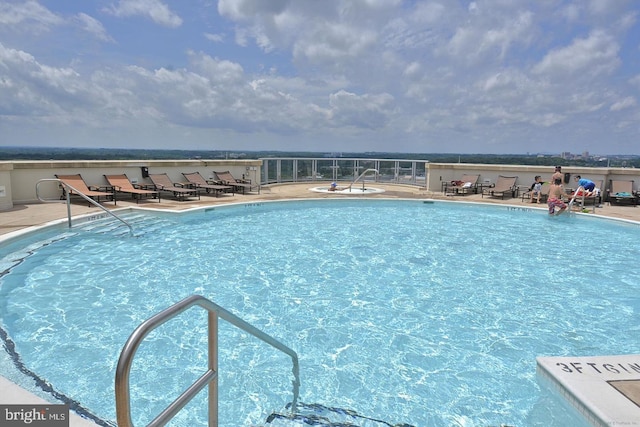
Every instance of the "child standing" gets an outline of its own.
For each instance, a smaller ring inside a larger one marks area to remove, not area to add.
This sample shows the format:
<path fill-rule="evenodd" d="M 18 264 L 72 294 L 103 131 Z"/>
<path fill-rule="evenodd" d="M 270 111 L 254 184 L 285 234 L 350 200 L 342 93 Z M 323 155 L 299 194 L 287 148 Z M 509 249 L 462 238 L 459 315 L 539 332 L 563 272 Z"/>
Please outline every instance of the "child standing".
<path fill-rule="evenodd" d="M 551 184 L 549 192 L 548 201 L 549 215 L 559 215 L 567 209 L 567 205 L 562 201 L 562 197 L 564 193 L 564 188 L 563 188 L 561 179 L 555 179 L 553 183 Z M 555 211 L 557 207 L 559 210 Z"/>

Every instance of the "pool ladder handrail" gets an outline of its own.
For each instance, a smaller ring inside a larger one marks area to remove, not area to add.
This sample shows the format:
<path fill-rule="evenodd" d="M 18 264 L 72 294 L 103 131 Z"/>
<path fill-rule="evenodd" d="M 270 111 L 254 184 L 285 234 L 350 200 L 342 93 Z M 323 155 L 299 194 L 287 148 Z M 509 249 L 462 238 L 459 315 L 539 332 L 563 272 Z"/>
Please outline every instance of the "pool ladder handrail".
<path fill-rule="evenodd" d="M 574 193 L 573 197 L 572 198 L 569 202 L 567 210 L 569 214 L 571 214 L 573 206 L 574 203 L 579 192 L 582 190 L 582 196 L 581 194 L 582 202 L 582 206 L 584 210 L 585 196 L 586 191 L 583 186 L 579 186 Z M 595 213 L 596 204 L 594 200 L 593 212 Z"/>
<path fill-rule="evenodd" d="M 71 191 L 80 196 L 90 203 L 101 209 L 108 214 L 128 227 L 131 235 L 133 235 L 133 229 L 131 225 L 123 219 L 118 216 L 77 189 L 61 180 L 59 179 L 47 178 L 45 179 L 40 179 L 36 184 L 36 195 L 39 201 L 46 203 L 59 203 L 59 200 L 48 200 L 41 197 L 39 193 L 39 187 L 42 182 L 55 182 L 68 189 L 65 191 L 66 197 L 68 224 L 69 228 L 72 228 L 70 195 Z"/>
<path fill-rule="evenodd" d="M 293 364 L 293 397 L 291 408 L 295 411 L 299 394 L 300 381 L 299 374 L 299 360 L 296 352 L 280 342 L 218 305 L 200 295 L 192 295 L 153 316 L 138 326 L 131 335 L 122 349 L 116 370 L 115 381 L 115 396 L 117 423 L 118 427 L 132 427 L 129 383 L 130 371 L 136 351 L 146 336 L 155 329 L 193 306 L 199 306 L 208 312 L 208 370 L 147 425 L 153 427 L 165 425 L 197 394 L 208 384 L 208 427 L 218 427 L 218 317 L 223 319 L 266 343 L 290 356 Z"/>
<path fill-rule="evenodd" d="M 368 168 L 370 169 L 367 169 L 358 176 L 347 188 L 351 191 L 353 185 L 359 181 L 362 178 L 369 172 L 374 172 L 376 175 L 380 173 L 379 172 L 378 170 L 373 168 Z M 362 190 L 364 193 L 365 189 L 365 182 L 363 179 L 362 184 Z"/>

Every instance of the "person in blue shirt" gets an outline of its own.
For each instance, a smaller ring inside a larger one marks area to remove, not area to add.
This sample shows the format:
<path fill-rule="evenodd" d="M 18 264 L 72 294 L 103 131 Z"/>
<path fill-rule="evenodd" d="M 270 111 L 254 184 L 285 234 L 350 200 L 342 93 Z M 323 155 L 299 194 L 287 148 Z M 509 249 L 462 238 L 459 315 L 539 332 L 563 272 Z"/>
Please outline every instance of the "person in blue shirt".
<path fill-rule="evenodd" d="M 589 192 L 593 192 L 595 189 L 595 183 L 589 179 L 583 178 L 582 179 L 580 175 L 576 175 L 575 177 L 575 181 L 577 181 L 579 186 L 584 188 L 585 190 Z"/>

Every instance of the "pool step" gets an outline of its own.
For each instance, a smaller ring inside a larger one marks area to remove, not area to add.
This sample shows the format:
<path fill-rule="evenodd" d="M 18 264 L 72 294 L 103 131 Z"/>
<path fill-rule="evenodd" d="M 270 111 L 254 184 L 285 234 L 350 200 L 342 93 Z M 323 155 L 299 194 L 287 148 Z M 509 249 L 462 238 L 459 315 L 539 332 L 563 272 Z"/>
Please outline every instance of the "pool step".
<path fill-rule="evenodd" d="M 264 426 L 269 427 L 316 426 L 347 427 L 416 427 L 410 424 L 400 423 L 396 424 L 373 418 L 363 416 L 352 410 L 326 406 L 319 404 L 312 404 L 298 403 L 297 407 L 298 411 L 294 414 L 287 412 L 274 412 L 268 417 Z"/>
<path fill-rule="evenodd" d="M 89 231 L 98 234 L 106 234 L 112 236 L 129 235 L 129 229 L 116 219 L 109 218 L 99 221 L 91 221 L 75 226 L 85 231 Z M 153 232 L 162 228 L 166 225 L 166 222 L 159 218 L 151 219 L 147 216 L 142 214 L 127 214 L 119 216 L 132 226 L 136 235 Z"/>

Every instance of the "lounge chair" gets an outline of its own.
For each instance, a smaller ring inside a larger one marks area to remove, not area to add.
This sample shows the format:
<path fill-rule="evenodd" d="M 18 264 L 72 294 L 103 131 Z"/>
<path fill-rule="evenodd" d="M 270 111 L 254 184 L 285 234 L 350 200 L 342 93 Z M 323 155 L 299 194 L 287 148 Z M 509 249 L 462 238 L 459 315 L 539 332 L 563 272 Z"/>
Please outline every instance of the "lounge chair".
<path fill-rule="evenodd" d="M 464 174 L 460 180 L 453 181 L 445 183 L 445 194 L 458 195 L 470 194 L 470 192 L 477 193 L 477 186 L 480 175 L 468 175 Z"/>
<path fill-rule="evenodd" d="M 612 180 L 611 179 L 607 198 L 610 204 L 624 205 L 625 204 L 637 206 L 638 202 L 638 197 L 636 193 L 634 193 L 633 188 L 634 181 L 624 181 Z"/>
<path fill-rule="evenodd" d="M 110 186 L 88 186 L 80 174 L 70 175 L 61 175 L 55 174 L 56 178 L 60 180 L 65 185 L 62 185 L 62 192 L 61 199 L 65 199 L 67 196 L 67 191 L 69 195 L 79 195 L 81 194 L 94 200 L 99 203 L 102 196 L 106 200 L 112 200 L 116 205 L 116 199 L 115 190 Z"/>
<path fill-rule="evenodd" d="M 174 184 L 165 172 L 161 174 L 149 174 L 149 178 L 154 185 L 157 191 L 164 191 L 172 194 L 178 201 L 183 201 L 190 197 L 198 197 L 198 201 L 200 198 L 200 194 L 198 189 L 185 187 L 180 184 Z"/>
<path fill-rule="evenodd" d="M 137 204 L 144 197 L 157 198 L 160 203 L 160 192 L 155 190 L 150 190 L 142 188 L 138 185 L 131 182 L 125 173 L 120 175 L 104 175 L 108 183 L 114 187 L 117 192 L 130 194 L 135 199 Z"/>
<path fill-rule="evenodd" d="M 218 172 L 213 171 L 216 176 L 218 183 L 225 185 L 233 186 L 237 193 L 237 190 L 241 190 L 244 194 L 248 191 L 250 192 L 255 191 L 260 192 L 260 185 L 253 185 L 250 180 L 245 179 L 239 180 L 233 177 L 230 171 Z"/>
<path fill-rule="evenodd" d="M 505 195 L 510 195 L 511 197 L 515 197 L 518 190 L 516 184 L 517 176 L 511 177 L 499 176 L 495 186 L 484 189 L 482 193 L 482 199 L 486 195 L 492 197 L 496 197 L 500 196 L 503 200 Z"/>
<path fill-rule="evenodd" d="M 214 191 L 217 198 L 221 193 L 230 191 L 235 195 L 234 187 L 229 185 L 213 184 L 209 182 L 198 172 L 194 172 L 192 173 L 182 173 L 189 183 L 193 185 L 196 189 L 204 189 L 208 193 Z"/>

